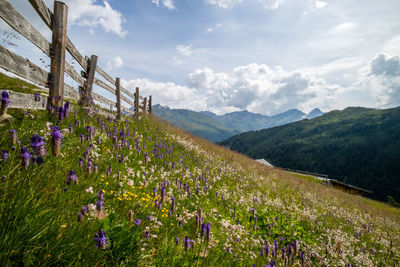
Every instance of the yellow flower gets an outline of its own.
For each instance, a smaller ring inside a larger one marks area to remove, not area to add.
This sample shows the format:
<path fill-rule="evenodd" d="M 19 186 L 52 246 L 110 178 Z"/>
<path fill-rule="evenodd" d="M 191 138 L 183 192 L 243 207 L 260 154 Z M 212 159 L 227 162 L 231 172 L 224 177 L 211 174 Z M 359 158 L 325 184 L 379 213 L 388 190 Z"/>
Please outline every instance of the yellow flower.
<path fill-rule="evenodd" d="M 109 183 L 107 182 L 104 184 L 109 185 Z"/>
<path fill-rule="evenodd" d="M 121 201 L 122 201 L 122 198 L 118 197 L 117 199 Z"/>

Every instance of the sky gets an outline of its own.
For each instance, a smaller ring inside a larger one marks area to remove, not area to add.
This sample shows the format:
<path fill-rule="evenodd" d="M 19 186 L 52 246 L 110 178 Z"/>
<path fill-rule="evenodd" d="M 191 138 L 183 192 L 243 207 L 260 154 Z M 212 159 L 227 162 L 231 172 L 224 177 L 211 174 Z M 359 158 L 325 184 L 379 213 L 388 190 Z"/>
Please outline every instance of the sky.
<path fill-rule="evenodd" d="M 271 115 L 295 108 L 307 113 L 317 107 L 325 112 L 350 106 L 359 106 L 375 108 L 387 108 L 400 106 L 400 1 L 394 0 L 174 0 L 64 0 L 69 9 L 68 36 L 84 55 L 99 55 L 98 64 L 114 77 L 120 77 L 124 87 L 133 92 L 135 87 L 140 87 L 140 95 L 153 95 L 153 103 L 174 108 L 185 108 L 198 111 L 207 110 L 219 114 L 242 110 Z M 26 0 L 8 0 L 11 4 L 50 41 L 52 35 Z M 43 55 L 21 37 L 11 49 L 24 56 L 42 61 Z M 0 29 L 7 30 L 7 25 L 1 20 Z M 44 0 L 52 10 L 54 1 Z M 100 94 L 113 98 L 97 88 Z"/>

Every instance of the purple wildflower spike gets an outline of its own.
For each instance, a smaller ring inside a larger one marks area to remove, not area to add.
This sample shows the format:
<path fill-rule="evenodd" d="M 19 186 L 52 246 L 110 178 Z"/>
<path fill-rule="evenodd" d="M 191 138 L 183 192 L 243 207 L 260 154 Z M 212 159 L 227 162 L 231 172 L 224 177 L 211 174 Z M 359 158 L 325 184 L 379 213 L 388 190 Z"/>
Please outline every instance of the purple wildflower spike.
<path fill-rule="evenodd" d="M 141 224 L 141 220 L 140 219 L 136 219 L 135 221 L 135 225 L 138 226 L 142 225 Z"/>
<path fill-rule="evenodd" d="M 22 165 L 26 168 L 28 168 L 30 160 L 32 155 L 31 154 L 25 146 L 23 146 L 22 148 L 21 146 L 21 151 L 20 156 L 22 159 Z"/>
<path fill-rule="evenodd" d="M 88 210 L 86 206 L 83 206 L 81 209 L 82 214 L 85 215 L 86 214 Z"/>
<path fill-rule="evenodd" d="M 208 222 L 206 225 L 206 239 L 208 243 L 210 241 L 211 233 L 211 224 Z"/>
<path fill-rule="evenodd" d="M 180 241 L 180 238 L 178 237 L 176 237 L 175 240 L 176 245 L 179 245 Z"/>
<path fill-rule="evenodd" d="M 52 145 L 53 153 L 55 156 L 59 156 L 60 154 L 61 140 L 62 136 L 58 126 L 54 126 L 52 129 L 51 136 Z"/>
<path fill-rule="evenodd" d="M 68 100 L 64 105 L 63 113 L 64 117 L 68 117 L 69 115 L 69 108 L 70 104 Z"/>
<path fill-rule="evenodd" d="M 1 104 L 0 111 L 0 115 L 1 115 L 5 114 L 8 108 L 10 102 L 8 93 L 7 91 L 3 91 L 2 94 Z"/>
<path fill-rule="evenodd" d="M 61 121 L 64 119 L 64 111 L 63 107 L 58 107 L 57 110 L 58 116 L 58 120 Z"/>
<path fill-rule="evenodd" d="M 175 197 L 171 197 L 171 211 L 174 212 L 175 210 Z"/>
<path fill-rule="evenodd" d="M 191 241 L 188 236 L 185 236 L 184 241 L 184 246 L 185 250 L 188 250 L 191 246 L 190 241 Z"/>
<path fill-rule="evenodd" d="M 8 160 L 9 156 L 9 155 L 8 151 L 4 150 L 2 152 L 2 156 L 3 162 L 6 162 Z"/>
<path fill-rule="evenodd" d="M 96 235 L 94 239 L 96 243 L 96 247 L 101 248 L 105 248 L 109 247 L 106 245 L 110 242 L 107 241 L 106 232 L 104 230 L 100 230 Z"/>
<path fill-rule="evenodd" d="M 166 191 L 164 186 L 162 186 L 161 191 L 161 202 L 164 202 L 165 201 Z"/>
<path fill-rule="evenodd" d="M 42 156 L 45 156 L 46 153 L 44 145 L 45 144 L 42 137 L 36 134 L 34 134 L 31 139 L 31 147 L 35 149 L 38 154 Z"/>
<path fill-rule="evenodd" d="M 70 185 L 72 183 L 78 184 L 78 179 L 74 171 L 72 170 L 70 170 L 68 175 L 67 184 L 68 185 Z"/>
<path fill-rule="evenodd" d="M 34 93 L 34 98 L 35 102 L 40 102 L 40 98 L 41 99 L 39 94 L 38 93 Z"/>

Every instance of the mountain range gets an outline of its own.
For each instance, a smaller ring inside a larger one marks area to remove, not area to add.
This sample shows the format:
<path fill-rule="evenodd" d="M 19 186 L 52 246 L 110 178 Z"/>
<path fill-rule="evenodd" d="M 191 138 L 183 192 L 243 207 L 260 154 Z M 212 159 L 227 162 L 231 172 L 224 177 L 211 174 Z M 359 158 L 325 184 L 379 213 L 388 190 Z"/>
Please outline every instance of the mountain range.
<path fill-rule="evenodd" d="M 251 131 L 231 137 L 219 143 L 233 150 L 255 159 L 263 158 L 275 166 L 326 174 L 332 178 L 373 191 L 373 198 L 385 201 L 390 195 L 400 202 L 400 107 L 395 108 L 378 110 L 368 108 L 350 107 L 341 111 L 337 110 L 329 112 L 317 118 L 299 121 L 276 127 L 257 131 Z"/>
<path fill-rule="evenodd" d="M 198 112 L 185 109 L 172 109 L 158 105 L 154 105 L 152 109 L 153 114 L 165 120 L 182 129 L 213 142 L 221 141 L 229 137 L 243 132 L 273 127 L 304 119 L 311 119 L 319 116 L 325 114 L 317 108 L 306 114 L 296 109 L 292 109 L 282 113 L 271 116 L 253 113 L 246 110 L 229 113 L 222 115 L 218 115 L 208 111 L 202 111 Z"/>

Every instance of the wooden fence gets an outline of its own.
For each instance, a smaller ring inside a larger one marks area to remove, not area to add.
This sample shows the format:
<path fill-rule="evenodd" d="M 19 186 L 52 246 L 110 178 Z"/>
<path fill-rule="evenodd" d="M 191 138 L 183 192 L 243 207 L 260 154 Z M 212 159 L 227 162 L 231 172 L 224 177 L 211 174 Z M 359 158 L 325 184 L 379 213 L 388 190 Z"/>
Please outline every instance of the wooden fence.
<path fill-rule="evenodd" d="M 52 32 L 52 39 L 51 43 L 36 29 L 6 0 L 0 0 L 0 17 L 10 26 L 51 58 L 50 73 L 26 59 L 16 54 L 0 45 L 0 67 L 29 81 L 49 89 L 48 98 L 39 104 L 34 102 L 32 96 L 20 93 L 10 92 L 10 108 L 26 108 L 27 104 L 31 108 L 45 109 L 50 100 L 55 107 L 63 105 L 64 99 L 73 100 L 85 106 L 92 104 L 93 100 L 106 105 L 109 110 L 116 108 L 116 117 L 120 118 L 122 113 L 134 116 L 138 121 L 140 112 L 151 112 L 152 97 L 143 97 L 139 95 L 139 90 L 138 86 L 133 94 L 121 86 L 119 78 L 114 79 L 97 65 L 97 56 L 84 57 L 68 37 L 66 32 L 67 28 L 68 7 L 63 2 L 55 1 L 53 13 L 41 0 L 28 0 L 32 6 Z M 111 100 L 93 91 L 93 83 L 115 95 L 115 100 Z M 82 69 L 79 74 L 74 67 L 65 60 L 67 50 Z M 64 72 L 79 84 L 77 89 L 64 82 Z M 121 104 L 121 99 L 133 107 L 133 111 Z"/>

